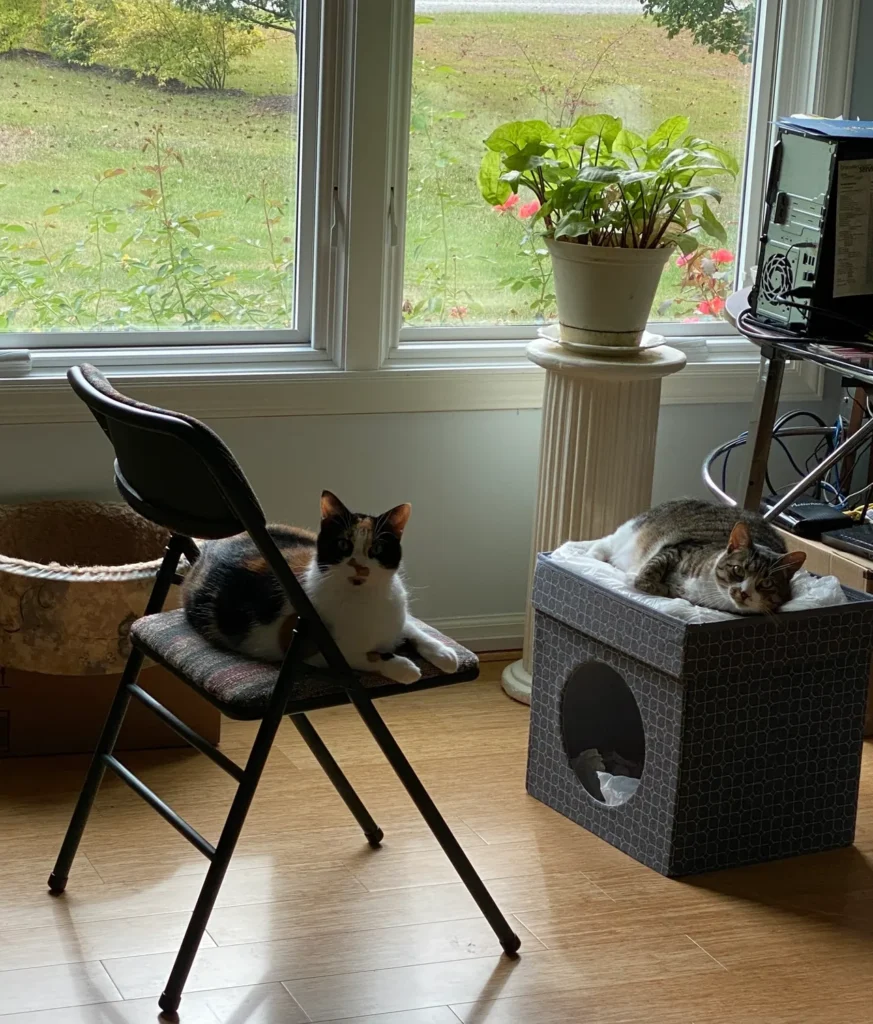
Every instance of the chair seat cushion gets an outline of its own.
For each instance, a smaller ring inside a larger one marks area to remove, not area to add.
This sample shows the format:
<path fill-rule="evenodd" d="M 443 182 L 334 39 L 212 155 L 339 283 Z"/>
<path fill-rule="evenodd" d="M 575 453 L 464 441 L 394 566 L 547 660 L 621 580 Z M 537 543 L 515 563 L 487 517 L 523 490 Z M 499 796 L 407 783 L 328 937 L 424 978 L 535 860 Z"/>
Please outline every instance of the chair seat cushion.
<path fill-rule="evenodd" d="M 259 719 L 263 717 L 278 677 L 279 665 L 254 660 L 216 647 L 201 637 L 190 625 L 182 609 L 139 618 L 131 627 L 130 636 L 135 646 L 196 690 L 229 717 L 244 720 Z M 418 623 L 422 628 L 456 651 L 459 658 L 459 670 L 451 675 L 444 674 L 410 650 L 403 650 L 422 670 L 422 679 L 408 687 L 392 682 L 375 673 L 357 673 L 359 680 L 373 698 L 474 679 L 478 676 L 478 660 L 475 654 L 423 623 Z M 329 671 L 302 665 L 296 671 L 287 713 L 301 712 L 349 702 L 348 694 Z"/>

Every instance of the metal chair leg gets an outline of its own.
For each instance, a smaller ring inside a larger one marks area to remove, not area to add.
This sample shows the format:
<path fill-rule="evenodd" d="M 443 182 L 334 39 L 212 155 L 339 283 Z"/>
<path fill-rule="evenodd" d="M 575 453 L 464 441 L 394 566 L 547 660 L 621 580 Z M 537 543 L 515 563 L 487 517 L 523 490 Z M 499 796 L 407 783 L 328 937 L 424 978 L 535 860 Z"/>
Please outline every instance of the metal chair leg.
<path fill-rule="evenodd" d="M 514 957 L 520 946 L 520 942 L 453 834 L 425 788 L 368 696 L 358 691 L 350 691 L 350 697 L 360 715 L 450 861 L 492 928 L 506 953 Z"/>
<path fill-rule="evenodd" d="M 312 753 L 359 824 L 370 846 L 378 848 L 385 834 L 378 826 L 346 777 L 317 732 L 305 714 L 298 714 L 289 716 Z"/>
<path fill-rule="evenodd" d="M 117 740 L 130 699 L 129 685 L 136 683 L 145 656 L 134 648 L 129 657 L 101 734 L 56 862 L 48 880 L 48 886 L 51 893 L 57 896 L 63 892 L 98 790 L 105 772 L 104 755 L 111 753 Z M 144 614 L 153 614 L 161 610 L 174 577 L 183 549 L 183 538 L 173 537 L 169 543 Z"/>
<path fill-rule="evenodd" d="M 167 983 L 159 999 L 159 1005 L 165 1018 L 174 1019 L 182 998 L 182 993 L 249 810 L 284 713 L 292 681 L 293 666 L 300 662 L 299 654 L 306 642 L 299 631 L 295 636 L 291 650 L 286 658 L 269 705 L 258 731 L 213 857 Z"/>

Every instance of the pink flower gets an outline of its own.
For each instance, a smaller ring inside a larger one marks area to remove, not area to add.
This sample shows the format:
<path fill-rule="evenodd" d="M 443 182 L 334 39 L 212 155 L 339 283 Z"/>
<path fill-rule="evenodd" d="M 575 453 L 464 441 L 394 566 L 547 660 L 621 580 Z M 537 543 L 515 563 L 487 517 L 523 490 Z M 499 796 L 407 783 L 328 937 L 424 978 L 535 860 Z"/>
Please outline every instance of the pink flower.
<path fill-rule="evenodd" d="M 725 306 L 724 300 L 721 297 L 717 296 L 710 300 L 710 309 L 713 315 L 721 314 Z"/>
<path fill-rule="evenodd" d="M 730 250 L 724 249 L 720 249 L 715 251 L 711 254 L 711 258 L 717 263 L 724 264 L 733 262 L 735 258 L 734 254 Z"/>
<path fill-rule="evenodd" d="M 679 256 L 676 260 L 676 265 L 679 269 L 685 267 L 689 263 L 690 263 L 694 256 L 694 252 L 689 254 L 683 254 Z"/>
<path fill-rule="evenodd" d="M 697 305 L 696 310 L 700 313 L 704 315 L 709 315 L 712 313 L 711 302 L 704 300 Z"/>
<path fill-rule="evenodd" d="M 504 203 L 492 206 L 492 210 L 501 214 L 509 212 L 520 200 L 519 194 L 511 194 Z"/>
<path fill-rule="evenodd" d="M 528 218 L 534 215 L 540 208 L 539 200 L 535 199 L 521 206 L 519 210 L 519 216 L 522 218 Z"/>
<path fill-rule="evenodd" d="M 464 306 L 453 306 L 450 311 L 450 317 L 454 318 L 461 319 L 468 313 L 468 307 Z"/>

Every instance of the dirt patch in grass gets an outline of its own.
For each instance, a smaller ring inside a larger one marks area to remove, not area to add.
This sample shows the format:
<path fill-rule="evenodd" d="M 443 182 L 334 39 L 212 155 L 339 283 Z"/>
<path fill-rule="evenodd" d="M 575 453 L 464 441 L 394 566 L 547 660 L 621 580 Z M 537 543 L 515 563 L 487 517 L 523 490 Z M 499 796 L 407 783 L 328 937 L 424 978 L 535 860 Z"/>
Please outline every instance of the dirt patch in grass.
<path fill-rule="evenodd" d="M 29 158 L 38 147 L 38 139 L 37 132 L 31 128 L 0 125 L 0 167 L 9 166 L 20 163 Z"/>

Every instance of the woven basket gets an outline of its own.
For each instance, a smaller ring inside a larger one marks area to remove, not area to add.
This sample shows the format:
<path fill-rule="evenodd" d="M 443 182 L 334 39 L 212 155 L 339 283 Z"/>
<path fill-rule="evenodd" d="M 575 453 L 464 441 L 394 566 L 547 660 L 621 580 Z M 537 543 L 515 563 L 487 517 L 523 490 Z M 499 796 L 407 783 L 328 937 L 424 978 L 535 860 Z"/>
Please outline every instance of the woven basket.
<path fill-rule="evenodd" d="M 75 501 L 56 501 L 0 507 L 0 666 L 26 671 L 62 675 L 112 674 L 122 669 L 130 649 L 128 634 L 130 624 L 143 614 L 169 535 L 167 531 L 143 519 L 125 505 Z M 174 607 L 179 599 L 173 591 L 166 607 Z"/>

